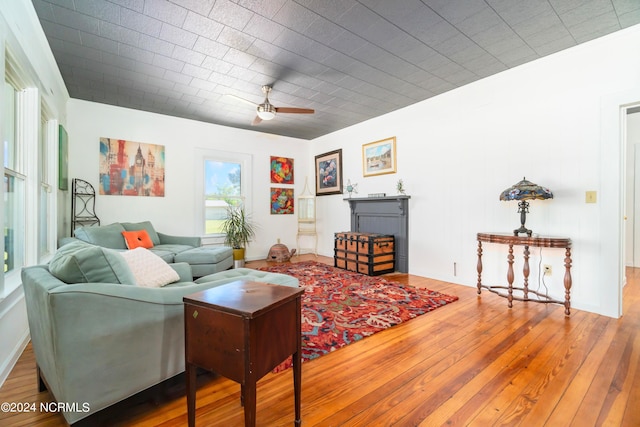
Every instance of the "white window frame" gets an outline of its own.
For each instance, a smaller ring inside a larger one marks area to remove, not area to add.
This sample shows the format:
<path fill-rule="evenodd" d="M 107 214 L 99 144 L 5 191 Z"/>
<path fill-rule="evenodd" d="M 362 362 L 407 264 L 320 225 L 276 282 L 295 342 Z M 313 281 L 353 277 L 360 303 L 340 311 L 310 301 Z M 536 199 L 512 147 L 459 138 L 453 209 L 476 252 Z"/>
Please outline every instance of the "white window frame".
<path fill-rule="evenodd" d="M 195 191 L 196 189 L 195 200 L 196 205 L 195 212 L 195 234 L 201 236 L 204 245 L 215 245 L 224 243 L 224 234 L 206 234 L 205 223 L 206 198 L 204 181 L 205 179 L 205 161 L 217 161 L 239 163 L 241 166 L 241 194 L 245 211 L 249 215 L 251 215 L 252 209 L 252 197 L 251 193 L 252 173 L 252 155 L 245 153 L 238 153 L 218 150 L 202 149 L 195 149 L 195 162 L 196 180 Z"/>
<path fill-rule="evenodd" d="M 57 159 L 57 132 L 47 132 L 47 145 L 46 154 L 41 153 L 40 135 L 43 130 L 41 126 L 41 109 L 44 104 L 43 97 L 38 87 L 39 81 L 21 66 L 7 45 L 4 49 L 0 49 L 0 66 L 4 71 L 4 77 L 16 90 L 16 160 L 15 169 L 6 168 L 5 173 L 24 179 L 23 211 L 24 215 L 24 232 L 15 237 L 23 242 L 23 267 L 48 261 L 45 256 L 40 257 L 38 235 L 40 213 L 39 208 L 41 182 L 39 156 L 46 155 L 49 166 L 48 177 L 49 183 L 57 182 L 57 163 L 52 159 Z M 21 268 L 15 268 L 10 272 L 2 275 L 0 281 L 0 302 L 21 286 Z M 51 252 L 56 248 L 57 224 L 57 195 L 53 190 L 49 197 L 48 239 Z M 4 203 L 2 200 L 0 208 L 0 222 L 4 225 Z M 57 128 L 57 122 L 47 125 Z M 5 160 L 3 151 L 0 155 L 0 160 Z M 0 244 L 4 252 L 4 239 Z"/>
<path fill-rule="evenodd" d="M 59 124 L 57 119 L 51 119 L 52 115 L 44 102 L 42 108 L 41 126 L 44 148 L 39 144 L 38 155 L 43 157 L 46 162 L 45 169 L 46 176 L 42 176 L 42 172 L 39 170 L 38 209 L 38 228 L 37 232 L 38 258 L 38 263 L 45 263 L 51 259 L 56 248 L 57 225 L 56 202 L 57 175 L 58 169 L 58 152 Z M 45 220 L 47 233 L 46 240 L 46 252 L 41 252 L 40 241 L 41 235 L 40 224 Z M 45 189 L 48 208 L 46 212 L 42 212 L 40 192 Z M 44 213 L 45 217 L 41 218 Z"/>

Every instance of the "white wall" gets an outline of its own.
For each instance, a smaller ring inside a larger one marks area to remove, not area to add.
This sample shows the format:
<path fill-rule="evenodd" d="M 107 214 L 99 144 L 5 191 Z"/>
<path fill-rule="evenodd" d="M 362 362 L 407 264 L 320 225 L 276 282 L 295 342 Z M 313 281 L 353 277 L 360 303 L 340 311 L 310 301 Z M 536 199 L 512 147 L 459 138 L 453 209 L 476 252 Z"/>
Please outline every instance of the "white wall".
<path fill-rule="evenodd" d="M 294 249 L 296 243 L 297 215 L 270 215 L 270 188 L 280 186 L 270 183 L 270 155 L 294 158 L 295 195 L 300 194 L 304 187 L 305 176 L 309 174 L 308 162 L 310 141 L 226 127 L 90 102 L 71 99 L 68 105 L 68 118 L 70 178 L 79 178 L 90 182 L 98 193 L 99 163 L 99 137 L 122 139 L 165 146 L 165 197 L 144 197 L 96 195 L 96 214 L 104 225 L 116 222 L 150 220 L 158 231 L 178 235 L 194 235 L 198 232 L 195 220 L 196 200 L 196 150 L 201 148 L 252 154 L 252 217 L 259 226 L 255 241 L 250 244 L 247 251 L 247 259 L 257 259 L 266 258 L 269 248 L 280 238 L 282 243 Z"/>
<path fill-rule="evenodd" d="M 613 94 L 629 93 L 640 87 L 640 26 L 636 26 L 499 74 L 406 108 L 314 140 L 312 156 L 342 147 L 344 160 L 343 176 L 358 184 L 359 196 L 381 192 L 395 195 L 395 184 L 401 177 L 410 196 L 410 232 L 409 269 L 411 273 L 471 286 L 477 283 L 476 232 L 509 232 L 519 226 L 516 202 L 500 202 L 499 193 L 524 177 L 549 188 L 554 192 L 554 200 L 532 201 L 526 225 L 540 235 L 569 236 L 573 242 L 573 286 L 571 296 L 573 307 L 616 317 L 618 313 L 616 262 L 604 262 L 614 253 L 622 233 L 610 230 L 603 218 L 620 214 L 618 202 L 621 178 L 619 169 L 603 170 L 603 164 L 613 164 L 618 149 L 614 131 L 601 132 L 605 127 L 603 113 L 617 112 L 609 100 Z M 397 136 L 397 174 L 363 178 L 361 163 L 362 144 L 388 137 Z M 319 252 L 332 255 L 333 232 L 349 229 L 349 208 L 341 195 L 318 198 L 318 217 L 322 222 Z M 538 285 L 538 263 L 553 265 L 553 275 L 545 281 L 553 296 L 563 298 L 564 250 L 544 249 L 541 257 L 532 249 L 530 285 L 535 289 Z M 483 282 L 487 284 L 506 284 L 506 248 L 485 244 Z M 585 204 L 586 190 L 598 190 L 599 203 Z M 518 273 L 522 267 L 521 252 L 518 248 L 515 267 Z"/>

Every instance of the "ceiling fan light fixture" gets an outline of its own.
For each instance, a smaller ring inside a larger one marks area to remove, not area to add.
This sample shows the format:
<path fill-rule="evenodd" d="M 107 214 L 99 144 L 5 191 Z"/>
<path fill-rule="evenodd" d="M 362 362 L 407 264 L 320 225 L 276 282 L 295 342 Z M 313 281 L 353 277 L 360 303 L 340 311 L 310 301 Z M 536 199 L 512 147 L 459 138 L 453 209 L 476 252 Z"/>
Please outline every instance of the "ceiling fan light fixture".
<path fill-rule="evenodd" d="M 257 114 L 259 118 L 265 121 L 273 119 L 275 117 L 276 111 L 275 107 L 271 104 L 265 103 L 266 104 L 262 104 L 258 105 L 257 110 Z"/>

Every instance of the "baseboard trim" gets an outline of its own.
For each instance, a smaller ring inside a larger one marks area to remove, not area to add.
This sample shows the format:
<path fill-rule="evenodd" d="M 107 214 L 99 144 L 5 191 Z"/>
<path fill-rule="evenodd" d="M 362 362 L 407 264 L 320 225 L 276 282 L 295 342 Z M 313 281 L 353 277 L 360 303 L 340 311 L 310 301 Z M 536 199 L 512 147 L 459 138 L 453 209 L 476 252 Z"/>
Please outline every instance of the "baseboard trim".
<path fill-rule="evenodd" d="M 19 287 L 0 303 L 0 323 L 4 328 L 8 325 L 12 325 L 12 327 L 24 327 L 23 331 L 13 334 L 7 345 L 13 345 L 13 348 L 8 352 L 2 352 L 2 357 L 0 357 L 0 386 L 1 388 L 28 344 L 30 340 L 30 334 L 26 317 L 26 313 L 22 313 L 18 310 L 23 310 L 19 305 L 24 303 L 24 294 Z M 3 334 L 8 331 L 1 331 L 0 327 L 0 332 Z"/>
<path fill-rule="evenodd" d="M 30 341 L 30 335 L 28 329 L 25 334 L 21 340 L 17 344 L 14 348 L 11 353 L 11 357 L 7 360 L 5 362 L 0 370 L 0 386 L 1 388 L 11 372 Z"/>

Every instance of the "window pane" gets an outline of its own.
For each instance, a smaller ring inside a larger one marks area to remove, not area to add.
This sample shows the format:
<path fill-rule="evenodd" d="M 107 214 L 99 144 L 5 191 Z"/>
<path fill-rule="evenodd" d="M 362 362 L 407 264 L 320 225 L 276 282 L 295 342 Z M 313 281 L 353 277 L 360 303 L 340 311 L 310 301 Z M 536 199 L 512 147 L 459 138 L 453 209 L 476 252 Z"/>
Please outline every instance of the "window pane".
<path fill-rule="evenodd" d="M 40 190 L 38 204 L 38 259 L 41 261 L 52 252 L 50 234 L 54 230 L 50 230 L 49 223 L 51 208 L 52 189 L 50 184 L 49 165 L 50 161 L 49 157 L 48 142 L 50 139 L 48 123 L 45 117 L 43 116 L 40 123 L 40 137 L 38 151 Z M 42 111 L 46 110 L 42 107 Z"/>
<path fill-rule="evenodd" d="M 15 136 L 16 110 L 15 106 L 16 100 L 16 90 L 6 81 L 4 82 L 3 95 L 4 102 L 3 109 L 3 138 L 4 160 L 4 167 L 12 169 L 16 169 L 16 141 Z"/>
<path fill-rule="evenodd" d="M 24 208 L 24 181 L 20 179 L 5 173 L 4 178 L 4 207 L 5 212 L 4 243 L 4 271 L 5 273 L 22 268 L 24 264 L 24 219 L 25 215 Z"/>
<path fill-rule="evenodd" d="M 49 235 L 48 218 L 50 209 L 49 206 L 50 194 L 49 185 L 41 185 L 40 190 L 40 195 L 39 204 L 40 210 L 38 230 L 38 255 L 40 260 L 51 252 L 49 245 Z"/>
<path fill-rule="evenodd" d="M 226 219 L 226 210 L 228 205 L 238 205 L 242 204 L 241 184 L 242 168 L 239 162 L 218 161 L 212 160 L 205 160 L 205 234 L 217 234 L 221 233 L 222 222 Z"/>
<path fill-rule="evenodd" d="M 207 196 L 213 196 L 217 197 L 228 196 L 241 196 L 241 164 L 236 162 L 225 162 L 219 161 L 205 160 L 205 192 Z"/>

